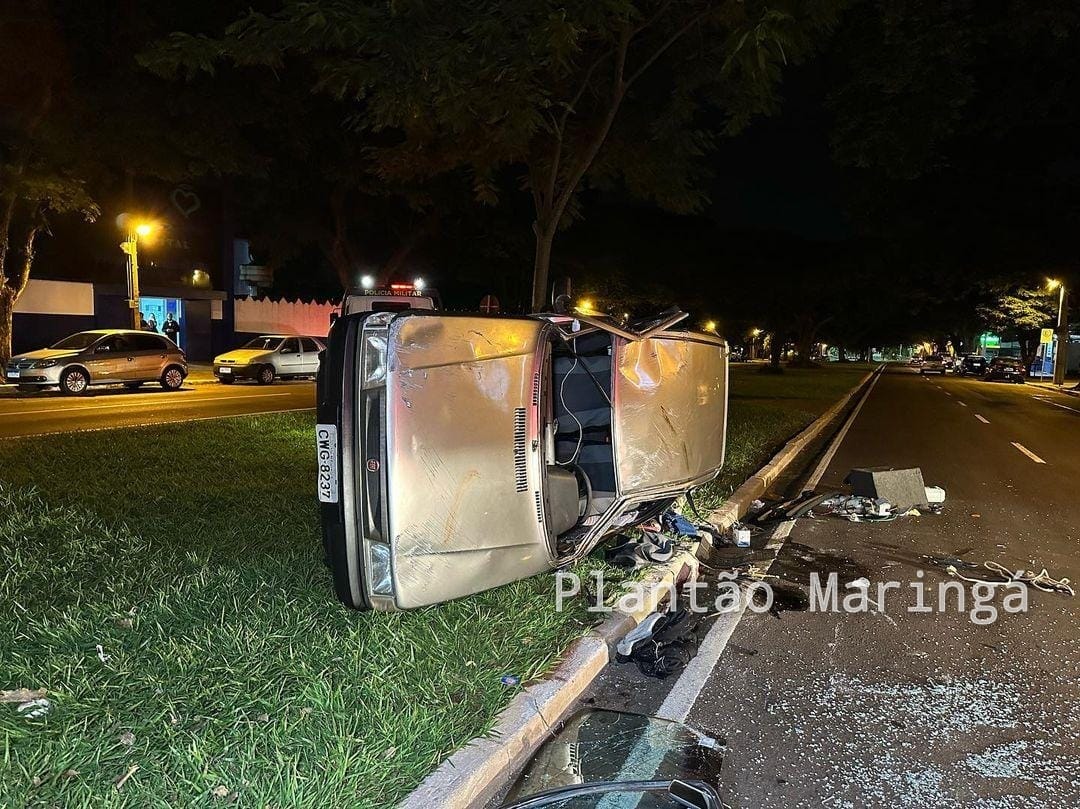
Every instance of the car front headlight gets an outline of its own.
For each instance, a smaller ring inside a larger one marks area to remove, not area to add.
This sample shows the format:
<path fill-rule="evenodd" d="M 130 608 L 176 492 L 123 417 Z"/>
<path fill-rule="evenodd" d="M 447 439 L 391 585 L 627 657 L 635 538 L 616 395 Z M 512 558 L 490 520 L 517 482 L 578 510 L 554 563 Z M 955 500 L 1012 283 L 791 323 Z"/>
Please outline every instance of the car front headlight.
<path fill-rule="evenodd" d="M 44 369 L 53 367 L 57 365 L 59 361 L 56 359 L 45 359 L 33 363 L 32 368 L 37 369 Z"/>

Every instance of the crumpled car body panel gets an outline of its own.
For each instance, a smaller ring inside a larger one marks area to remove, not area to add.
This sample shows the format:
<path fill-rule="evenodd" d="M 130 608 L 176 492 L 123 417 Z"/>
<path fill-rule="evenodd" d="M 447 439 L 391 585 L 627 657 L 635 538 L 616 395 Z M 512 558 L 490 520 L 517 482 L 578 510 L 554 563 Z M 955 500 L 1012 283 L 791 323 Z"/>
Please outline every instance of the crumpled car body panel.
<path fill-rule="evenodd" d="M 580 511 L 580 522 L 570 531 L 554 527 L 554 503 L 566 507 L 566 476 L 574 461 L 556 457 L 555 440 L 553 355 L 574 357 L 582 334 L 603 345 L 606 329 L 561 316 L 494 317 L 413 311 L 392 315 L 386 313 L 345 315 L 335 324 L 319 384 L 319 423 L 334 424 L 341 445 L 340 501 L 322 501 L 323 532 L 339 598 L 352 607 L 390 610 L 414 608 L 457 598 L 539 573 L 582 557 L 608 535 L 641 521 L 644 507 L 677 497 L 716 476 L 723 462 L 727 404 L 727 345 L 716 336 L 656 329 L 642 340 L 623 330 L 609 332 L 610 379 L 598 380 L 580 373 L 574 382 L 587 390 L 599 383 L 610 392 L 610 486 Z"/>

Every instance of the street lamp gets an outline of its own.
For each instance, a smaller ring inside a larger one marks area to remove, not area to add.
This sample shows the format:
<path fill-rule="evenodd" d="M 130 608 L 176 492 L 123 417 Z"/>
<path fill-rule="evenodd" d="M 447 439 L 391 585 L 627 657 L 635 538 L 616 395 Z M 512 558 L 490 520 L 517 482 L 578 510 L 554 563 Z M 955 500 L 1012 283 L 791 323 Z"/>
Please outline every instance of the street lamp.
<path fill-rule="evenodd" d="M 704 331 L 715 334 L 717 330 L 717 323 L 713 320 L 708 320 L 704 325 Z"/>
<path fill-rule="evenodd" d="M 117 221 L 119 226 L 127 231 L 127 237 L 120 245 L 121 250 L 128 256 L 127 265 L 128 306 L 131 310 L 133 328 L 137 330 L 141 328 L 140 298 L 138 272 L 138 244 L 139 240 L 149 241 L 155 234 L 158 228 L 157 223 L 148 220 L 140 221 L 127 214 L 122 214 Z"/>
<path fill-rule="evenodd" d="M 1059 305 L 1057 325 L 1057 344 L 1054 355 L 1053 384 L 1060 386 L 1064 384 L 1067 367 L 1069 337 L 1066 306 L 1066 285 L 1058 279 L 1047 279 L 1047 288 L 1051 291 L 1057 289 L 1059 293 Z"/>
<path fill-rule="evenodd" d="M 761 329 L 756 327 L 751 329 L 750 333 L 751 337 L 750 352 L 750 360 L 754 360 L 757 359 L 757 339 L 762 333 Z"/>

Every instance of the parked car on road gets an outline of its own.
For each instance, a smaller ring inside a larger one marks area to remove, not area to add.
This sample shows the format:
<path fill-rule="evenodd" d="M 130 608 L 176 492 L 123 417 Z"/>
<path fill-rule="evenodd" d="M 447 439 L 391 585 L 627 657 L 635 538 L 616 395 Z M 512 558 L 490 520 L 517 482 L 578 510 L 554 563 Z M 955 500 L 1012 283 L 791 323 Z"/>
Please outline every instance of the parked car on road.
<path fill-rule="evenodd" d="M 938 354 L 927 356 L 919 366 L 919 372 L 923 375 L 930 373 L 937 373 L 941 375 L 945 375 L 947 370 L 944 358 Z"/>
<path fill-rule="evenodd" d="M 985 373 L 989 363 L 985 356 L 973 354 L 969 354 L 962 358 L 958 371 L 959 375 L 970 375 L 981 376 Z"/>
<path fill-rule="evenodd" d="M 1014 357 L 998 357 L 994 358 L 990 363 L 986 373 L 985 378 L 990 381 L 1000 380 L 1019 383 L 1025 383 L 1026 370 L 1022 360 Z"/>
<path fill-rule="evenodd" d="M 687 315 L 671 311 L 646 322 L 618 325 L 600 316 L 487 317 L 412 310 L 343 315 L 332 329 L 318 388 L 318 486 L 325 548 L 339 599 L 353 608 L 389 610 L 413 608 L 453 599 L 566 565 L 586 555 L 604 538 L 654 517 L 685 493 L 715 478 L 724 460 L 729 355 L 725 341 L 715 335 L 673 330 Z"/>
<path fill-rule="evenodd" d="M 319 367 L 319 354 L 325 347 L 325 343 L 315 338 L 290 335 L 262 335 L 251 340 L 240 348 L 215 357 L 214 362 L 214 374 L 222 384 L 231 384 L 238 379 L 249 379 L 264 385 L 272 384 L 276 378 L 312 377 L 317 374 Z"/>
<path fill-rule="evenodd" d="M 184 352 L 164 336 L 135 330 L 109 329 L 79 332 L 63 339 L 49 348 L 21 354 L 11 358 L 5 370 L 5 380 L 26 391 L 57 387 L 65 394 L 84 394 L 92 385 L 123 384 L 130 389 L 136 389 L 146 382 L 157 382 L 167 390 L 180 389 L 189 371 Z"/>

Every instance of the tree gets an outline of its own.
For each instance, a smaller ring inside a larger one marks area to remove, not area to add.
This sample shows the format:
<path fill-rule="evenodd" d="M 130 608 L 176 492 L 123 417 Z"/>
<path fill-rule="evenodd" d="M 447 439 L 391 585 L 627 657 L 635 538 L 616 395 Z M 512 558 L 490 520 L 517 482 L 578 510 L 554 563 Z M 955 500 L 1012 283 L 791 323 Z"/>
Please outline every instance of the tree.
<path fill-rule="evenodd" d="M 8 63 L 0 73 L 0 176 L 0 365 L 5 365 L 11 356 L 13 311 L 30 280 L 38 236 L 48 232 L 50 215 L 76 212 L 92 221 L 99 209 L 86 189 L 84 166 L 79 165 L 79 152 L 62 123 L 65 88 L 57 66 L 61 50 L 56 30 L 34 5 L 25 14 L 7 24 Z"/>
<path fill-rule="evenodd" d="M 310 70 L 315 88 L 344 102 L 343 117 L 358 136 L 377 176 L 388 183 L 422 183 L 447 172 L 466 171 L 477 200 L 493 205 L 510 183 L 530 194 L 535 246 L 531 302 L 534 309 L 543 307 L 555 235 L 578 215 L 578 193 L 585 183 L 619 183 L 632 193 L 674 210 L 690 211 L 702 204 L 700 156 L 711 146 L 713 130 L 735 132 L 755 114 L 775 109 L 781 65 L 804 57 L 833 21 L 838 3 L 833 0 L 763 2 L 759 0 L 612 0 L 569 4 L 552 0 L 474 0 L 454 4 L 333 2 L 329 0 L 293 0 L 274 14 L 252 12 L 228 28 L 221 39 L 177 32 L 153 57 L 182 71 L 213 71 L 222 60 L 237 65 L 266 65 L 278 71 Z"/>
<path fill-rule="evenodd" d="M 980 306 L 978 310 L 987 328 L 998 333 L 1007 340 L 1015 340 L 1020 343 L 1022 357 L 1026 366 L 1031 364 L 1036 352 L 1041 329 L 1050 327 L 1056 322 L 1057 306 L 1057 294 L 1048 292 L 1045 288 L 1035 288 L 1019 286 L 1009 286 L 999 282 L 988 286 L 988 301 Z"/>

